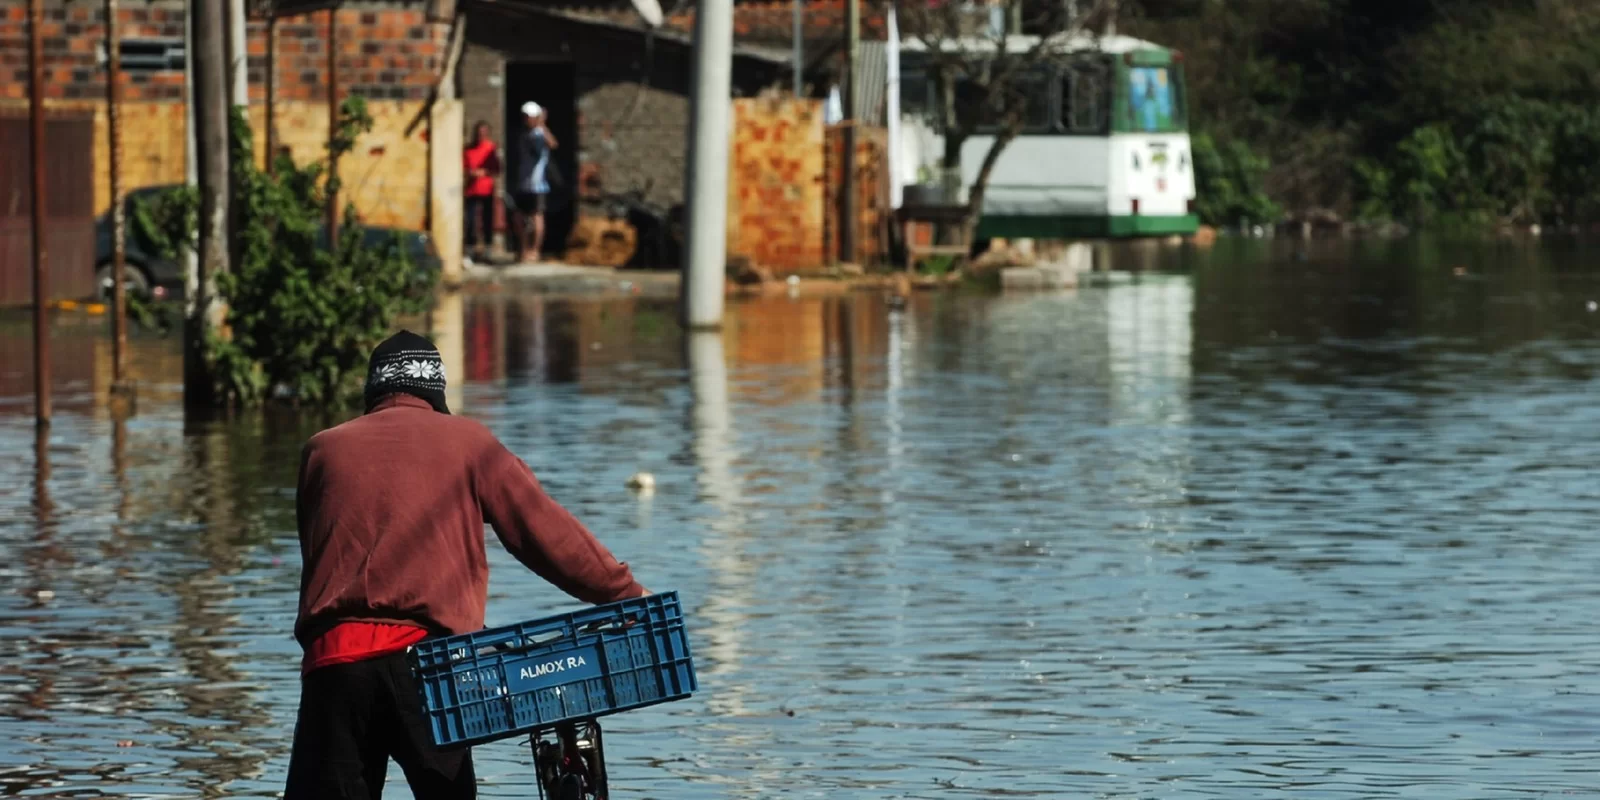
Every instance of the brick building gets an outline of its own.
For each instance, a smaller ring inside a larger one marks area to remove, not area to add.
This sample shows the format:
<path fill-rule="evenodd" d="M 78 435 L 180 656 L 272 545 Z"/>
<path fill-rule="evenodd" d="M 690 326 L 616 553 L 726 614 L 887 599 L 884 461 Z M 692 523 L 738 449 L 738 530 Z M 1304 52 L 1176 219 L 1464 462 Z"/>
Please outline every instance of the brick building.
<path fill-rule="evenodd" d="M 646 190 L 646 198 L 664 210 L 681 205 L 689 114 L 688 101 L 692 50 L 693 0 L 670 0 L 664 26 L 649 31 L 625 0 L 598 0 L 581 8 L 561 0 L 461 1 L 467 44 L 454 73 L 466 124 L 487 119 L 501 142 L 520 124 L 514 110 L 528 99 L 550 108 L 552 128 L 563 144 L 556 164 L 587 200 L 552 213 L 549 241 L 559 247 L 575 216 L 594 205 L 597 191 Z M 366 98 L 377 125 L 340 164 L 345 194 L 369 224 L 422 229 L 428 216 L 429 166 L 428 103 L 446 69 L 456 8 L 442 9 L 437 0 L 349 2 L 337 11 L 340 92 Z M 122 0 L 119 15 L 124 88 L 121 116 L 123 189 L 181 183 L 186 172 L 185 0 Z M 104 6 L 100 0 L 44 0 L 44 73 L 54 158 L 74 168 L 50 173 L 52 203 L 77 192 L 85 221 L 110 205 L 105 103 Z M 302 161 L 322 156 L 327 137 L 328 11 L 279 17 L 275 51 L 269 60 L 267 22 L 253 19 L 248 27 L 250 110 L 258 155 L 265 158 L 269 71 L 272 85 L 273 140 Z M 791 85 L 792 6 L 784 0 L 736 4 L 733 91 L 737 97 Z M 0 0 L 0 140 L 24 142 L 29 80 L 27 0 Z M 824 95 L 838 66 L 844 0 L 812 0 L 804 5 L 807 83 Z M 8 258 L 7 229 L 25 239 L 26 191 L 5 182 L 26 172 L 26 147 L 0 147 L 0 258 Z M 863 11 L 863 40 L 882 38 L 882 6 L 869 0 Z M 50 247 L 58 255 L 77 229 L 59 225 L 63 242 Z"/>
<path fill-rule="evenodd" d="M 522 125 L 515 109 L 530 99 L 549 109 L 552 131 L 563 144 L 557 164 L 565 176 L 576 176 L 580 192 L 589 199 L 551 215 L 551 240 L 560 242 L 574 215 L 596 210 L 593 201 L 599 193 L 641 191 L 659 209 L 681 206 L 688 130 L 693 18 L 692 0 L 665 0 L 668 13 L 662 27 L 651 32 L 626 2 L 614 0 L 595 6 L 526 0 L 520 3 L 469 2 L 465 5 L 467 46 L 457 75 L 467 121 L 488 121 L 500 142 Z M 747 98 L 772 88 L 788 89 L 792 82 L 792 6 L 785 0 L 736 3 L 733 96 Z M 843 28 L 844 0 L 812 0 L 804 5 L 805 83 L 821 96 L 837 71 Z M 863 39 L 883 38 L 882 4 L 867 2 L 863 11 Z"/>
<path fill-rule="evenodd" d="M 426 125 L 416 125 L 443 65 L 450 29 L 449 21 L 432 21 L 424 4 L 350 3 L 338 11 L 340 88 L 344 94 L 366 97 L 376 122 L 374 129 L 341 164 L 347 195 L 371 224 L 421 229 L 425 215 L 427 172 Z M 124 86 L 121 113 L 123 187 L 127 189 L 184 182 L 186 167 L 186 98 L 184 69 L 185 5 L 183 0 L 123 0 L 118 11 Z M 78 137 L 85 152 L 65 155 L 92 165 L 92 212 L 102 214 L 110 205 L 105 102 L 105 20 L 103 3 L 92 0 L 43 0 L 45 20 L 42 26 L 46 108 L 54 119 L 92 126 L 93 136 Z M 323 155 L 327 137 L 327 11 L 278 19 L 276 56 L 272 60 L 275 141 L 302 161 Z M 0 117 L 14 119 L 27 113 L 29 86 L 27 0 L 0 0 Z M 267 22 L 252 19 L 248 28 L 250 111 L 258 154 L 265 155 L 268 81 Z"/>

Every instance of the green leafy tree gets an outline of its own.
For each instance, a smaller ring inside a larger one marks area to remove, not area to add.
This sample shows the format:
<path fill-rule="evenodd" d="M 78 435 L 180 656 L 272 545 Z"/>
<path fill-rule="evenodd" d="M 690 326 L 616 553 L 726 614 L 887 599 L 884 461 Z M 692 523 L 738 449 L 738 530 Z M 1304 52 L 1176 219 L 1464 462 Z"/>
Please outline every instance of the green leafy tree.
<path fill-rule="evenodd" d="M 346 205 L 336 241 L 327 242 L 325 223 L 329 199 L 338 188 L 337 179 L 326 179 L 323 163 L 299 165 L 281 156 L 270 173 L 256 167 L 249 124 L 241 109 L 235 109 L 230 128 L 232 190 L 229 204 L 236 228 L 231 271 L 217 277 L 217 289 L 227 308 L 223 331 L 214 333 L 204 345 L 217 382 L 217 395 L 227 406 L 255 406 L 270 402 L 301 406 L 348 406 L 359 399 L 366 360 L 372 347 L 390 332 L 397 317 L 427 309 L 436 276 L 413 263 L 398 237 L 373 237 L 362 225 L 352 205 Z M 141 215 L 169 253 L 193 243 L 195 197 L 192 191 L 178 190 Z M 338 131 L 330 145 L 335 157 L 346 154 L 373 123 L 362 99 L 353 97 L 343 103 Z"/>
<path fill-rule="evenodd" d="M 1220 226 L 1245 226 L 1276 221 L 1282 212 L 1263 190 L 1263 181 L 1269 165 L 1267 159 L 1254 153 L 1243 141 L 1234 140 L 1219 146 L 1210 135 L 1202 133 L 1193 136 L 1192 142 L 1197 190 L 1196 210 L 1204 223 Z"/>

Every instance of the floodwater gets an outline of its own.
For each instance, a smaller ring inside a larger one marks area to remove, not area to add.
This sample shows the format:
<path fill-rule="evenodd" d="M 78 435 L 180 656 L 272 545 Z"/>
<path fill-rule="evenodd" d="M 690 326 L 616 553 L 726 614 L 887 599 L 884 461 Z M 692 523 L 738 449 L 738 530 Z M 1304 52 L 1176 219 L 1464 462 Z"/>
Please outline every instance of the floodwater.
<path fill-rule="evenodd" d="M 875 296 L 757 300 L 734 307 L 728 330 L 681 345 L 669 309 L 643 301 L 575 302 L 521 295 L 477 295 L 442 306 L 430 323 L 461 386 L 452 401 L 493 428 L 655 590 L 677 589 L 686 601 L 701 690 L 693 699 L 610 718 L 607 740 L 615 797 L 1531 798 L 1600 795 L 1600 402 L 1600 276 L 1580 246 L 1325 245 L 1303 254 L 1272 245 L 1225 242 L 1207 254 L 1167 253 L 1154 271 L 1079 292 L 1028 296 L 918 295 L 902 310 Z M 271 416 L 186 424 L 176 405 L 178 354 L 172 341 L 137 338 L 133 362 L 145 385 L 137 416 L 117 423 L 98 407 L 110 359 L 97 321 L 64 317 L 56 330 L 58 424 L 38 452 L 29 415 L 25 319 L 0 322 L 0 571 L 0 796 L 273 797 L 281 788 L 297 699 L 297 650 L 289 635 L 298 577 L 292 497 L 298 445 L 327 418 Z M 491 625 L 573 606 L 492 545 Z M 524 746 L 507 741 L 478 748 L 484 797 L 534 797 Z M 639 498 L 623 487 L 638 469 L 657 475 L 656 494 Z M 406 796 L 396 769 L 389 793 Z"/>

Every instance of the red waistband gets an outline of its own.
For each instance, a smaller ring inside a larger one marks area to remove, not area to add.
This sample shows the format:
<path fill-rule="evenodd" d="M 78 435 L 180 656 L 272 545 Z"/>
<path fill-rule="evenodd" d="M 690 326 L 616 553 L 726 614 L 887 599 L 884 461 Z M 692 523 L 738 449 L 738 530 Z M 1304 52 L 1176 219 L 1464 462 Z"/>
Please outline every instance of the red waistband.
<path fill-rule="evenodd" d="M 428 630 L 411 625 L 367 622 L 344 622 L 336 625 L 314 640 L 306 650 L 302 665 L 302 674 L 323 667 L 372 659 L 404 650 L 411 645 L 428 637 Z"/>

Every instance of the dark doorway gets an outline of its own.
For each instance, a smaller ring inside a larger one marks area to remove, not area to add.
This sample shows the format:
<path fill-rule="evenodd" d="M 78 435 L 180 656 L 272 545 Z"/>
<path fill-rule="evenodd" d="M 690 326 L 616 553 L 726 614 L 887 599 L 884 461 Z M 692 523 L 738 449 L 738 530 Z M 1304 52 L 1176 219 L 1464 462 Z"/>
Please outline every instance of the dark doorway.
<path fill-rule="evenodd" d="M 548 128 L 560 145 L 552 156 L 560 181 L 553 181 L 546 214 L 546 232 L 542 249 L 545 254 L 559 254 L 564 252 L 576 215 L 575 190 L 579 148 L 577 119 L 576 68 L 572 62 L 513 62 L 506 65 L 505 94 L 507 176 L 515 176 L 519 167 L 515 138 L 526 133 L 526 124 L 520 109 L 523 104 L 532 100 L 546 109 Z"/>

